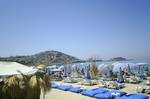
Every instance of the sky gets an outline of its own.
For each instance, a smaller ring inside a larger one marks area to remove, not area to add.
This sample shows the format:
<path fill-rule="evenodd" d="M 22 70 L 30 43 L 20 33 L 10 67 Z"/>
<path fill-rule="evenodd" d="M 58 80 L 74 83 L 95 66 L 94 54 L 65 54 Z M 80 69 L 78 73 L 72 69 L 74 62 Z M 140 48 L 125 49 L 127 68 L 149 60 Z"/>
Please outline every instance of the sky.
<path fill-rule="evenodd" d="M 50 50 L 55 50 L 63 52 L 82 59 L 90 57 L 96 56 L 102 59 L 106 59 L 114 57 L 120 56 L 128 58 L 145 58 L 150 57 L 150 5 L 150 0 L 0 0 L 0 56 L 4 56 L 27 55 L 34 54 L 40 52 Z"/>

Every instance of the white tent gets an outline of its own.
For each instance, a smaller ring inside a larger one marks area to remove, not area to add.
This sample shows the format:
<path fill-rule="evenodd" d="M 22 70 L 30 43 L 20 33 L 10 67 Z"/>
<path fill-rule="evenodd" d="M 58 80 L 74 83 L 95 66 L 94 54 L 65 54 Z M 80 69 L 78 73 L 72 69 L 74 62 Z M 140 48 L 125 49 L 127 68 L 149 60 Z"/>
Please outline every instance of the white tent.
<path fill-rule="evenodd" d="M 13 62 L 0 62 L 0 76 L 7 76 L 11 75 L 20 74 L 18 71 L 22 72 L 24 74 L 33 74 L 38 71 L 36 70 L 38 69 L 32 68 L 34 67 L 29 67 L 25 65 L 19 64 L 21 63 Z"/>

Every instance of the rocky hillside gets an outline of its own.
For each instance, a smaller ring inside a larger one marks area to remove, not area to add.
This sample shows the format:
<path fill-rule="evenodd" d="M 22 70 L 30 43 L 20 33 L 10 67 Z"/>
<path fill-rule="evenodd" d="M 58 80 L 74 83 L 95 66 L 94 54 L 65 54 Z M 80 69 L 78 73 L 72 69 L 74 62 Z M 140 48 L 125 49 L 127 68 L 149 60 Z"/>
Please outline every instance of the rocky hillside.
<path fill-rule="evenodd" d="M 27 65 L 34 66 L 36 66 L 40 64 L 49 65 L 58 64 L 62 64 L 67 62 L 70 63 L 75 62 L 80 60 L 72 56 L 65 54 L 61 52 L 55 51 L 44 51 L 46 52 L 42 52 L 34 55 L 24 56 L 18 56 L 4 57 L 0 57 L 0 61 L 12 61 L 20 63 Z"/>

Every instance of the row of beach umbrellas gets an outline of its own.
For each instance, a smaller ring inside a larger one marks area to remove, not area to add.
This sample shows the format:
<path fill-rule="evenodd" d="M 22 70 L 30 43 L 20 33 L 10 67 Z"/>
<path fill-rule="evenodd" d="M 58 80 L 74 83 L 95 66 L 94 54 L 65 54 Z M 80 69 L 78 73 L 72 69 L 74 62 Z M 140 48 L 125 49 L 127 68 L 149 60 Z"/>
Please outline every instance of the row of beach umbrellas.
<path fill-rule="evenodd" d="M 125 70 L 130 74 L 132 73 L 132 69 L 134 68 L 138 68 L 138 71 L 136 71 L 140 74 L 144 73 L 143 72 L 143 67 L 147 65 L 147 63 L 139 63 L 123 62 L 116 62 L 112 63 L 103 63 L 98 65 L 97 68 L 98 66 L 98 71 L 102 73 L 108 75 L 106 76 L 110 76 L 112 72 L 116 72 L 121 73 L 121 71 Z M 60 66 L 59 67 L 60 70 L 64 71 L 64 77 L 68 77 L 71 73 L 72 72 L 82 71 L 83 70 L 85 78 L 89 79 L 91 78 L 90 69 L 92 65 L 89 63 L 80 63 L 76 64 L 68 64 Z M 55 67 L 57 66 L 52 66 Z"/>

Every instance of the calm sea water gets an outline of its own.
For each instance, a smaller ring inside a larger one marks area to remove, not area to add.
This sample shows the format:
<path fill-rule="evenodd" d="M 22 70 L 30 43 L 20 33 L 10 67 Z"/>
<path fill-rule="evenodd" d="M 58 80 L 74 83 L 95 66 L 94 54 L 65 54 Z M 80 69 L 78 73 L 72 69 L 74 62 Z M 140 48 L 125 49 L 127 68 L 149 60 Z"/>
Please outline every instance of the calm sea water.
<path fill-rule="evenodd" d="M 150 58 L 146 59 L 135 59 L 127 61 L 119 61 L 121 62 L 125 62 L 138 63 L 146 63 L 150 64 Z M 103 61 L 105 62 L 97 62 L 97 64 L 106 63 L 114 63 L 116 61 L 111 62 L 105 61 L 107 62 Z M 117 62 L 118 62 L 118 61 L 117 60 Z"/>
<path fill-rule="evenodd" d="M 142 63 L 146 63 L 150 64 L 150 58 L 146 59 L 139 59 L 131 60 L 131 62 L 137 63 L 138 62 Z"/>

